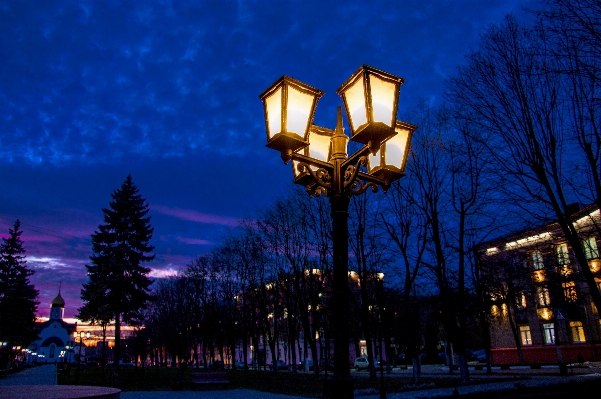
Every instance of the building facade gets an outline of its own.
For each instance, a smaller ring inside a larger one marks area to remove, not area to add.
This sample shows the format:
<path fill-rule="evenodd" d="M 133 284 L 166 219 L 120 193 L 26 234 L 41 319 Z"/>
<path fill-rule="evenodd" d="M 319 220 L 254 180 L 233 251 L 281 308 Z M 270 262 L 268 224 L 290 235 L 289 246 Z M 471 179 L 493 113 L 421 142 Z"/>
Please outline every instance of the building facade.
<path fill-rule="evenodd" d="M 51 303 L 50 308 L 50 316 L 48 320 L 38 323 L 39 339 L 31 344 L 26 350 L 26 361 L 29 363 L 54 363 L 64 360 L 64 356 L 73 348 L 73 334 L 76 330 L 77 325 L 63 321 L 65 304 L 59 290 L 58 294 Z"/>
<path fill-rule="evenodd" d="M 598 309 L 591 301 L 590 288 L 582 274 L 582 267 L 588 267 L 595 275 L 596 286 L 592 289 L 601 289 L 601 263 L 599 258 L 600 234 L 601 228 L 599 210 L 595 205 L 575 212 L 572 216 L 573 223 L 578 232 L 587 260 L 587 265 L 579 265 L 574 256 L 573 250 L 566 241 L 558 224 L 554 223 L 486 243 L 477 248 L 480 283 L 484 297 L 484 306 L 488 316 L 490 336 L 491 358 L 493 364 L 540 363 L 570 363 L 601 359 L 601 327 Z"/>

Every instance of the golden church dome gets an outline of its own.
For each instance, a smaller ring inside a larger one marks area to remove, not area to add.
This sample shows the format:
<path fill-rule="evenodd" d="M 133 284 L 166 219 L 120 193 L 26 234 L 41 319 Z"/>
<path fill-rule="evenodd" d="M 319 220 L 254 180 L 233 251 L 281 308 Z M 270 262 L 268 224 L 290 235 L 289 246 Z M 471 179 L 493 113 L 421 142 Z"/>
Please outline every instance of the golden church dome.
<path fill-rule="evenodd" d="M 57 296 L 52 300 L 51 304 L 51 308 L 57 308 L 55 307 L 64 308 L 65 306 L 65 302 L 60 293 L 60 289 L 59 292 Z"/>

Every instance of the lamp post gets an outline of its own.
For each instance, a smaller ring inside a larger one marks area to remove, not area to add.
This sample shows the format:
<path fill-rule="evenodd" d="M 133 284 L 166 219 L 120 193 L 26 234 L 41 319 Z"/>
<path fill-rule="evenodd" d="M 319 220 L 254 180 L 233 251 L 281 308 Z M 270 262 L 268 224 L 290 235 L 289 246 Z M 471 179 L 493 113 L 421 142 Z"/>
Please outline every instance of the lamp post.
<path fill-rule="evenodd" d="M 362 148 L 349 157 L 347 151 L 349 137 L 344 134 L 341 107 L 338 107 L 336 129 L 332 130 L 314 125 L 313 119 L 318 100 L 325 93 L 290 77 L 284 75 L 259 96 L 263 103 L 267 135 L 267 147 L 279 151 L 285 164 L 292 161 L 294 183 L 304 185 L 309 194 L 325 195 L 329 198 L 331 209 L 333 245 L 333 302 L 334 374 L 329 383 L 330 398 L 354 398 L 354 388 L 349 369 L 349 339 L 348 326 L 350 313 L 348 299 L 348 209 L 351 196 L 361 194 L 371 188 L 374 193 L 381 187 L 385 192 L 394 180 L 404 176 L 404 169 L 412 135 L 417 127 L 396 119 L 400 87 L 405 79 L 363 64 L 337 91 L 343 101 L 351 132 L 351 140 L 363 144 Z"/>
<path fill-rule="evenodd" d="M 74 341 L 78 335 L 79 336 L 80 342 L 79 349 L 79 353 L 77 367 L 75 382 L 76 385 L 80 384 L 79 383 L 80 368 L 82 352 L 82 341 L 84 334 L 87 340 L 90 336 L 90 332 L 86 332 L 85 335 L 83 331 L 79 331 L 74 333 Z"/>

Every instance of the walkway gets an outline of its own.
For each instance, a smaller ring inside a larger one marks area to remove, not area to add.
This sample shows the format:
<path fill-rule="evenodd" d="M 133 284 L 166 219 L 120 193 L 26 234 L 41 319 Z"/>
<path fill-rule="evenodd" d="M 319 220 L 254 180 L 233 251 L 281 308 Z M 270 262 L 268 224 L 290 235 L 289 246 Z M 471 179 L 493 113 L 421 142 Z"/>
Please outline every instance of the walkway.
<path fill-rule="evenodd" d="M 56 385 L 56 365 L 52 364 L 48 364 L 24 369 L 20 372 L 12 374 L 5 374 L 0 377 L 0 386 L 29 385 Z"/>
<path fill-rule="evenodd" d="M 229 389 L 227 390 L 197 391 L 147 391 L 143 392 L 139 391 L 121 392 L 121 399 L 301 399 L 303 397 L 262 392 L 245 389 Z"/>
<path fill-rule="evenodd" d="M 487 375 L 482 371 L 472 371 L 472 380 L 479 383 L 472 385 L 462 385 L 456 389 L 450 388 L 428 389 L 398 393 L 388 393 L 387 398 L 392 399 L 452 398 L 461 395 L 471 394 L 481 396 L 495 392 L 519 390 L 523 388 L 549 386 L 594 379 L 601 381 L 601 365 L 597 365 L 588 367 L 571 369 L 571 376 L 560 376 L 554 373 L 555 370 L 533 370 L 518 368 L 511 370 L 494 370 L 493 375 Z M 120 398 L 126 399 L 300 399 L 296 396 L 268 393 L 244 389 L 231 389 L 215 391 L 139 391 L 121 392 Z M 35 393 L 33 397 L 45 397 L 41 392 L 45 389 L 39 385 L 54 386 L 53 388 L 88 389 L 93 387 L 56 386 L 56 370 L 54 365 L 45 365 L 23 370 L 19 373 L 4 375 L 0 380 L 0 399 L 13 398 L 19 393 L 19 387 L 9 388 L 9 386 L 38 385 L 41 393 Z M 423 376 L 439 376 L 448 375 L 448 369 L 438 366 L 425 366 L 423 370 Z M 375 392 L 362 392 L 356 391 L 355 399 L 379 399 L 379 394 Z M 392 375 L 384 375 L 387 379 L 396 375 L 412 373 L 410 369 L 402 370 L 395 369 Z M 353 373 L 353 378 L 367 378 L 367 373 Z M 32 393 L 30 389 L 29 396 L 16 396 L 27 399 L 32 398 Z M 51 396 L 64 398 L 73 396 L 65 396 L 65 391 L 62 396 Z M 507 381 L 508 376 L 514 380 Z"/>

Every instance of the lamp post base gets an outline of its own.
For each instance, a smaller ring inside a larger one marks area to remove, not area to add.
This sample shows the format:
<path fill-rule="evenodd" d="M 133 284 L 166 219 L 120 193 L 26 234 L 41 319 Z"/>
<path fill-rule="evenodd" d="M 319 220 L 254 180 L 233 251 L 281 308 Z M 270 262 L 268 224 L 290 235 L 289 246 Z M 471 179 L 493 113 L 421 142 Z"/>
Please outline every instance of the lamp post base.
<path fill-rule="evenodd" d="M 354 399 L 354 379 L 350 377 L 338 377 L 334 376 L 324 381 L 325 385 L 324 391 L 327 392 L 327 397 L 331 399 Z"/>

